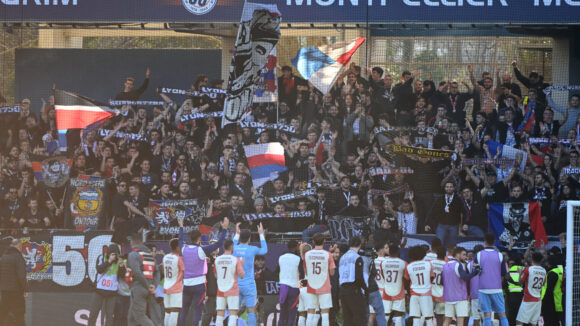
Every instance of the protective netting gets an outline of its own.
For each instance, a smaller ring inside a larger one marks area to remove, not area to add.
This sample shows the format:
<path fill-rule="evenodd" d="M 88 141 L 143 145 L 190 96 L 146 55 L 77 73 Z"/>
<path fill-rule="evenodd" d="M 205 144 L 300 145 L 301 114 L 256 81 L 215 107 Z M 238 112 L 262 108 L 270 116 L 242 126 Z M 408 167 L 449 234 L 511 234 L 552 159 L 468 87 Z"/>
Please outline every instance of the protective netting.
<path fill-rule="evenodd" d="M 573 308 L 580 302 L 580 282 L 577 281 L 580 277 L 580 255 L 577 250 L 573 250 L 573 258 L 572 265 L 573 275 L 571 279 L 566 276 L 566 282 L 572 282 L 572 293 L 570 294 L 572 297 L 572 307 L 566 307 L 567 313 L 570 309 L 572 312 L 572 320 L 571 325 L 580 325 L 580 321 L 577 319 L 580 318 L 580 312 Z M 577 245 L 580 233 L 580 206 L 574 204 L 572 211 L 572 216 L 568 216 L 568 220 L 573 223 L 573 235 L 567 235 L 573 237 L 574 249 Z M 571 250 L 572 248 L 568 249 Z"/>

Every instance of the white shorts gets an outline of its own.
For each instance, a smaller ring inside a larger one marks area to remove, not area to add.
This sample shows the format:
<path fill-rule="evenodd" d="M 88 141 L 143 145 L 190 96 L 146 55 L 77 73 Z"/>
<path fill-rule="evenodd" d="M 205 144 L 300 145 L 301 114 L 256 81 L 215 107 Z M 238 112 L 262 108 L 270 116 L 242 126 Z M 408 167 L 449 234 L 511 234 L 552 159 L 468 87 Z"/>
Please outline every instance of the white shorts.
<path fill-rule="evenodd" d="M 182 301 L 183 293 L 181 292 L 177 292 L 179 293 L 174 293 L 170 294 L 166 293 L 164 295 L 164 305 L 165 309 L 176 308 L 182 308 Z"/>
<path fill-rule="evenodd" d="M 439 315 L 444 315 L 445 313 L 445 303 L 443 302 L 433 301 L 434 313 L 434 314 Z"/>
<path fill-rule="evenodd" d="M 457 301 L 459 302 L 449 303 L 445 302 L 445 317 L 453 318 L 456 317 L 468 317 L 469 315 L 469 301 L 467 300 Z"/>
<path fill-rule="evenodd" d="M 307 292 L 307 288 L 306 287 L 302 287 L 301 289 L 300 287 L 299 302 L 297 311 L 300 312 L 306 312 L 308 308 L 307 307 L 307 300 L 306 296 Z"/>
<path fill-rule="evenodd" d="M 306 296 L 306 305 L 308 309 L 329 309 L 333 307 L 332 302 L 332 297 L 331 293 L 319 294 L 307 293 Z"/>
<path fill-rule="evenodd" d="M 218 296 L 217 298 L 216 296 L 216 310 L 226 310 L 226 308 L 230 310 L 238 310 L 239 308 L 239 296 L 234 296 L 222 297 Z"/>
<path fill-rule="evenodd" d="M 484 319 L 484 315 L 482 311 L 480 310 L 479 303 L 478 299 L 472 299 L 471 302 L 471 314 L 473 319 L 476 320 L 482 320 Z"/>
<path fill-rule="evenodd" d="M 409 308 L 409 315 L 413 317 L 433 317 L 433 311 L 434 313 L 433 305 L 433 301 L 431 296 L 423 296 L 411 295 L 410 299 Z"/>
<path fill-rule="evenodd" d="M 541 300 L 536 302 L 522 302 L 519 309 L 516 319 L 516 321 L 520 322 L 524 324 L 537 324 L 541 313 Z"/>
<path fill-rule="evenodd" d="M 405 300 L 404 298 L 402 299 L 393 301 L 389 300 L 383 300 L 384 310 L 385 310 L 385 314 L 390 314 L 394 311 L 398 312 L 405 313 L 406 309 L 405 304 Z"/>

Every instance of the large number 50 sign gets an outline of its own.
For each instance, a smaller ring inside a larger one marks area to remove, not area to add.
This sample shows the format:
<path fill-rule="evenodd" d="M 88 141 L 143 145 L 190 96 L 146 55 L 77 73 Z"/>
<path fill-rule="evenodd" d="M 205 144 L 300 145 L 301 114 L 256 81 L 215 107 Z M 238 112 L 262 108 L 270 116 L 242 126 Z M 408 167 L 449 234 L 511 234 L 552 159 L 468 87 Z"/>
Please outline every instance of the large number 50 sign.
<path fill-rule="evenodd" d="M 79 285 L 88 278 L 90 282 L 94 282 L 96 277 L 96 268 L 99 256 L 105 252 L 104 248 L 110 244 L 112 235 L 108 234 L 95 236 L 86 245 L 86 240 L 85 235 L 57 235 L 53 236 L 52 256 L 53 268 L 53 281 L 57 284 L 70 287 Z"/>

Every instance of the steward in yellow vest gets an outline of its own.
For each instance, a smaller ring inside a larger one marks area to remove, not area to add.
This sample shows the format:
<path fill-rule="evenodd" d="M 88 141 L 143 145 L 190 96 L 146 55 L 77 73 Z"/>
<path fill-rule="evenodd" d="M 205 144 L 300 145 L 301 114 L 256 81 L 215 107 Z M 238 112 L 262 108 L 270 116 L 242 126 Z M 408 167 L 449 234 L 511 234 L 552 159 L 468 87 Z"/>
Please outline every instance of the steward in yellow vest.
<path fill-rule="evenodd" d="M 563 257 L 561 254 L 548 255 L 548 262 L 546 270 L 548 270 L 546 283 L 544 285 L 542 292 L 542 314 L 545 325 L 559 325 L 560 321 L 563 325 L 564 316 L 563 307 L 563 302 L 562 281 L 564 273 L 564 269 L 562 265 Z"/>

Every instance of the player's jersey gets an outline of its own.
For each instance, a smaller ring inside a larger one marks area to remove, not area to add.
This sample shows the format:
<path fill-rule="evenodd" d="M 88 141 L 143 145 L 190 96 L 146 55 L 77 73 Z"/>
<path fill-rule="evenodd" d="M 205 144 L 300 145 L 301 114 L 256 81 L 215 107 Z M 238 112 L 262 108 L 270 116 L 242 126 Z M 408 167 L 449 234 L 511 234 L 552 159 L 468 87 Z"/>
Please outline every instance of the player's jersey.
<path fill-rule="evenodd" d="M 405 290 L 403 286 L 403 279 L 407 263 L 403 260 L 399 258 L 394 258 L 388 257 L 384 259 L 381 265 L 382 272 L 384 276 L 383 300 L 387 300 L 394 301 L 402 299 L 405 297 Z"/>
<path fill-rule="evenodd" d="M 183 285 L 184 265 L 183 258 L 173 253 L 168 253 L 163 258 L 163 265 L 164 281 L 163 283 L 164 293 L 172 294 L 175 293 L 181 293 L 183 290 Z"/>
<path fill-rule="evenodd" d="M 435 252 L 431 251 L 430 251 L 425 255 L 426 256 L 422 259 L 426 261 L 431 261 L 437 259 L 437 254 Z"/>
<path fill-rule="evenodd" d="M 521 282 L 525 282 L 526 286 L 524 288 L 524 295 L 523 302 L 536 302 L 541 300 L 542 288 L 546 280 L 546 272 L 544 268 L 540 266 L 529 266 L 525 268 L 525 269 L 520 280 Z"/>
<path fill-rule="evenodd" d="M 446 262 L 442 260 L 436 259 L 431 261 L 431 263 L 433 268 L 434 278 L 432 282 L 432 294 L 433 300 L 439 302 L 443 302 L 443 292 L 442 273 L 443 267 Z"/>
<path fill-rule="evenodd" d="M 238 281 L 236 275 L 239 276 L 243 273 L 243 267 L 240 259 L 232 255 L 228 255 L 224 254 L 224 255 L 217 257 L 214 264 L 214 271 L 216 275 L 218 291 L 217 296 L 221 297 L 228 296 L 235 296 L 239 295 Z"/>
<path fill-rule="evenodd" d="M 304 265 L 306 273 L 308 276 L 308 285 L 307 289 L 308 293 L 322 294 L 331 293 L 330 278 L 330 270 L 335 269 L 335 263 L 329 251 L 314 249 L 307 252 L 304 257 Z"/>
<path fill-rule="evenodd" d="M 433 269 L 430 261 L 420 260 L 422 261 L 414 261 L 408 264 L 405 269 L 405 278 L 410 281 L 410 285 L 411 295 L 424 296 L 431 296 L 431 289 L 432 285 L 431 282 L 431 278 L 434 277 Z"/>
<path fill-rule="evenodd" d="M 377 271 L 375 279 L 380 291 L 382 292 L 382 290 L 384 287 L 384 276 L 382 270 L 382 263 L 385 259 L 385 257 L 378 257 L 374 260 L 376 271 Z"/>
<path fill-rule="evenodd" d="M 233 240 L 234 244 L 234 248 L 233 255 L 240 258 L 244 260 L 243 266 L 245 274 L 244 278 L 239 280 L 239 285 L 255 285 L 254 270 L 254 259 L 256 255 L 265 255 L 268 251 L 267 243 L 264 236 L 260 234 L 260 247 L 256 247 L 248 244 L 238 244 L 239 236 L 240 235 L 236 235 Z"/>

